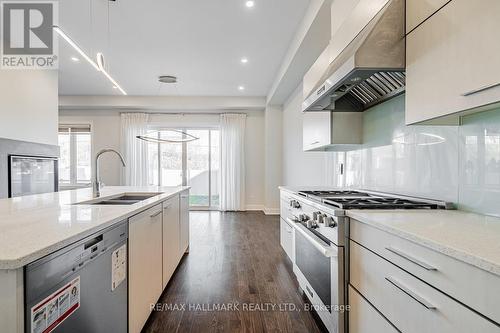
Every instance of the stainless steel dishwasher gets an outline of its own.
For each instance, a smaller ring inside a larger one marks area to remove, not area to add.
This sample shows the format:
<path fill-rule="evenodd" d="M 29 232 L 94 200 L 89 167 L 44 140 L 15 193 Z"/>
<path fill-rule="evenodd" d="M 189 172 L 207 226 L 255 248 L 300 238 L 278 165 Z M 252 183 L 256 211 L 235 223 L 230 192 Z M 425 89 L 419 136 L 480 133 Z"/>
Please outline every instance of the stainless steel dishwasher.
<path fill-rule="evenodd" d="M 51 332 L 96 333 L 103 332 L 127 332 L 127 301 L 128 297 L 127 264 L 127 253 L 128 225 L 125 221 L 103 230 L 26 266 L 25 271 L 25 332 L 46 333 Z"/>

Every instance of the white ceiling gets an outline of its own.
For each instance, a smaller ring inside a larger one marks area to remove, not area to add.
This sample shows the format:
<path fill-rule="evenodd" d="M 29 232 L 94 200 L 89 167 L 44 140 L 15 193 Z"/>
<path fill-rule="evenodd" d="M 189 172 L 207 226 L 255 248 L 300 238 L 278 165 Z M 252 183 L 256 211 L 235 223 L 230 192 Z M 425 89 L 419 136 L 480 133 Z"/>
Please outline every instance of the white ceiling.
<path fill-rule="evenodd" d="M 121 0 L 112 3 L 106 0 L 65 0 L 59 2 L 59 24 L 88 54 L 103 52 L 110 73 L 130 95 L 234 96 L 266 96 L 277 73 L 284 56 L 308 5 L 310 0 L 255 0 L 255 6 L 249 10 L 245 5 L 245 0 Z M 60 40 L 59 47 L 60 62 L 59 95 L 120 95 L 109 82 L 83 59 L 78 64 L 69 59 L 78 54 L 62 40 Z M 156 81 L 159 75 L 178 75 L 179 83 L 171 85 L 161 85 Z M 241 57 L 247 57 L 250 61 L 243 66 L 240 62 Z M 110 33 L 108 39 L 108 4 Z M 237 90 L 240 85 L 245 87 L 244 91 Z"/>

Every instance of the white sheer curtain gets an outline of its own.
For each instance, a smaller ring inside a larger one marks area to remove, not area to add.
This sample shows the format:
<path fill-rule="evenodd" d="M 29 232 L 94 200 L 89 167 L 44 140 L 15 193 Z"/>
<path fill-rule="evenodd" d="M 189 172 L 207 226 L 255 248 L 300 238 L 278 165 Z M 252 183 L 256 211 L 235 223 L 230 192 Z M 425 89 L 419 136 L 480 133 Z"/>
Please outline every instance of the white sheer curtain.
<path fill-rule="evenodd" d="M 220 118 L 221 150 L 221 200 L 220 205 L 222 211 L 241 211 L 245 210 L 245 157 L 244 144 L 245 134 L 246 114 L 222 114 Z"/>
<path fill-rule="evenodd" d="M 146 142 L 135 138 L 139 135 L 145 135 L 147 132 L 148 114 L 142 113 L 123 113 L 121 116 L 121 149 L 127 166 L 124 169 L 122 178 L 124 185 L 139 186 L 148 185 L 148 161 L 147 146 Z"/>

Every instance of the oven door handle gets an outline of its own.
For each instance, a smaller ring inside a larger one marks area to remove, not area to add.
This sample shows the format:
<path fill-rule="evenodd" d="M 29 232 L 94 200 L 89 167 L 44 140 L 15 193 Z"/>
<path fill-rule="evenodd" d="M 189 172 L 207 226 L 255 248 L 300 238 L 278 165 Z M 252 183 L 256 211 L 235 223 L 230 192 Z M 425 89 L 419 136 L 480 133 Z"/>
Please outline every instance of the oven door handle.
<path fill-rule="evenodd" d="M 296 230 L 300 232 L 310 243 L 326 257 L 336 257 L 338 256 L 338 252 L 337 248 L 329 246 L 325 246 L 319 243 L 323 241 L 317 240 L 312 236 L 310 234 L 303 226 L 294 222 L 289 218 L 287 218 L 287 221 L 293 225 L 294 225 Z"/>

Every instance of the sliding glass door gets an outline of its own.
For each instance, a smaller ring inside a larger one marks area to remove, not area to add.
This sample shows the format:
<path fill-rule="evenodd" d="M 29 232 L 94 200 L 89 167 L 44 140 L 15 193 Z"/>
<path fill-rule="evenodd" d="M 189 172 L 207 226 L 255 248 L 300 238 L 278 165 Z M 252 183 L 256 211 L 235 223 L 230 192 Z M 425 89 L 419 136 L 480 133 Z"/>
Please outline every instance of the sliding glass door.
<path fill-rule="evenodd" d="M 198 128 L 194 129 L 184 128 L 175 128 L 175 130 L 183 131 L 200 139 L 185 143 L 148 143 L 149 167 L 149 183 L 152 185 L 173 186 L 186 185 L 191 186 L 190 195 L 190 207 L 198 209 L 218 209 L 220 205 L 219 197 L 220 189 L 220 139 L 219 130 L 214 128 Z M 160 129 L 159 137 L 166 136 Z"/>

